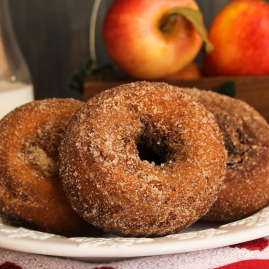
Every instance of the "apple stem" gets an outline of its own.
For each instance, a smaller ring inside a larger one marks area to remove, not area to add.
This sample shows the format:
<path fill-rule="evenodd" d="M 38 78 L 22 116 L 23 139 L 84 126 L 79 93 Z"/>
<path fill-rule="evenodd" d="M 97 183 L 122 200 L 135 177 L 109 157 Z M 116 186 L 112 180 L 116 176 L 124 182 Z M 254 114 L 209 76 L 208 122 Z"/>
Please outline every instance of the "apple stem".
<path fill-rule="evenodd" d="M 170 14 L 170 15 L 163 18 L 160 23 L 159 28 L 161 31 L 165 33 L 170 31 L 174 26 L 177 23 L 178 19 L 178 15 L 176 14 Z"/>
<path fill-rule="evenodd" d="M 176 7 L 172 9 L 171 9 L 165 17 L 161 20 L 159 28 L 162 32 L 169 32 L 175 24 L 177 21 L 178 14 L 182 16 L 192 23 L 192 24 L 196 30 L 200 35 L 205 43 L 205 49 L 207 53 L 210 53 L 214 48 L 213 44 L 210 41 L 208 37 L 207 31 L 204 24 L 203 20 L 203 16 L 200 10 L 187 7 Z"/>

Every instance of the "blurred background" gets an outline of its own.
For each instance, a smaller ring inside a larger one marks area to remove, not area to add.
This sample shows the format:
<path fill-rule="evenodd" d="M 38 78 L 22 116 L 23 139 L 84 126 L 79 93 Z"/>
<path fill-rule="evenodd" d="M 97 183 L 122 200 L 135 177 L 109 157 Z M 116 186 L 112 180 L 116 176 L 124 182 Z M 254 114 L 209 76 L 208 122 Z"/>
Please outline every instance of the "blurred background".
<path fill-rule="evenodd" d="M 89 57 L 89 24 L 94 0 L 59 0 L 55 1 L 37 0 L 9 0 L 10 15 L 17 40 L 30 70 L 34 85 L 36 99 L 40 99 L 54 97 L 71 97 L 82 100 L 82 95 L 68 88 L 67 81 L 82 61 Z M 101 35 L 102 23 L 105 12 L 113 0 L 103 0 L 98 15 L 98 21 L 96 31 L 96 42 L 97 58 L 100 63 L 106 63 L 110 61 L 103 44 Z M 196 0 L 204 16 L 205 26 L 206 24 L 207 30 L 216 13 L 230 0 Z M 196 62 L 201 62 L 201 54 L 197 57 Z"/>

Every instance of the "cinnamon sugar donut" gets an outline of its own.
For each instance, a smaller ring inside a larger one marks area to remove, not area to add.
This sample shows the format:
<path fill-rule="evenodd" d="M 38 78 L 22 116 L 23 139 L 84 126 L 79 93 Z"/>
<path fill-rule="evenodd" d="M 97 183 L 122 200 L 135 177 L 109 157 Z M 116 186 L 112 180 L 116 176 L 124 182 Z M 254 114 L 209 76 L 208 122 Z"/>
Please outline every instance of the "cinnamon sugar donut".
<path fill-rule="evenodd" d="M 186 89 L 185 91 L 192 96 L 194 100 L 202 104 L 215 116 L 223 135 L 228 155 L 226 176 L 217 200 L 209 211 L 203 218 L 212 221 L 234 221 L 248 216 L 253 214 L 265 206 L 269 203 L 269 127 L 267 123 L 260 114 L 244 102 L 240 100 L 208 91 L 202 91 L 195 89 Z"/>
<path fill-rule="evenodd" d="M 68 122 L 72 116 L 84 103 L 71 99 L 49 99 L 41 101 L 35 101 L 22 106 L 12 111 L 0 121 L 0 216 L 7 222 L 14 225 L 51 233 L 67 236 L 83 236 L 90 235 L 97 230 L 97 229 L 79 217 L 69 204 L 61 187 L 61 182 L 59 178 L 58 159 L 58 145 Z"/>
<path fill-rule="evenodd" d="M 214 201 L 223 180 L 226 166 L 226 152 L 221 134 L 212 114 L 206 111 L 203 106 L 195 102 L 184 92 L 175 87 L 162 83 L 137 82 L 120 86 L 106 91 L 88 101 L 69 123 L 59 149 L 60 155 L 60 171 L 64 189 L 73 208 L 85 219 L 97 227 L 121 236 L 161 236 L 177 232 L 190 225 L 206 213 Z M 139 156 L 138 146 L 153 150 L 160 158 L 160 164 L 143 160 Z"/>

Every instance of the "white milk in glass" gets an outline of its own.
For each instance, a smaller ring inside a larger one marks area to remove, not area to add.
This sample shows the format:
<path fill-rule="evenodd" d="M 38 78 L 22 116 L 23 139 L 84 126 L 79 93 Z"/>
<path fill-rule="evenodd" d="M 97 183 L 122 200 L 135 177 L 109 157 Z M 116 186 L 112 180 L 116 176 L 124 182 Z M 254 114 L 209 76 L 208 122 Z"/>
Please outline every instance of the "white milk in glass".
<path fill-rule="evenodd" d="M 33 88 L 33 84 L 25 84 L 20 82 L 16 82 L 0 81 L 0 119 L 2 118 L 8 113 L 15 108 L 22 105 L 23 104 L 30 102 L 34 100 Z"/>

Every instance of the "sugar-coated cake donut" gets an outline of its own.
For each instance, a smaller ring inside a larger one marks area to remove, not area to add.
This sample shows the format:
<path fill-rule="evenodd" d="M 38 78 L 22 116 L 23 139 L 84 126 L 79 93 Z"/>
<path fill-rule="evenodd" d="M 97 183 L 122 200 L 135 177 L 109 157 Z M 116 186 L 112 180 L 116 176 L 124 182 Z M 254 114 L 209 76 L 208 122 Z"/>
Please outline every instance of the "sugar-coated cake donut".
<path fill-rule="evenodd" d="M 234 221 L 248 216 L 253 214 L 265 206 L 269 203 L 269 128 L 268 124 L 259 113 L 243 101 L 209 91 L 201 91 L 197 89 L 186 89 L 186 92 L 191 95 L 194 100 L 204 105 L 215 117 L 222 132 L 228 153 L 227 170 L 225 179 L 217 200 L 209 211 L 203 218 L 212 221 Z"/>
<path fill-rule="evenodd" d="M 60 155 L 60 173 L 65 191 L 72 206 L 82 217 L 97 227 L 121 236 L 161 236 L 177 232 L 190 225 L 206 213 L 215 200 L 225 174 L 226 162 L 226 152 L 219 128 L 212 114 L 206 111 L 202 105 L 195 102 L 183 91 L 163 83 L 138 82 L 124 85 L 105 91 L 87 102 L 69 123 L 59 149 Z M 160 164 L 143 160 L 139 156 L 138 147 L 154 151 L 160 158 Z"/>
<path fill-rule="evenodd" d="M 6 221 L 11 224 L 50 233 L 67 236 L 84 236 L 91 235 L 98 230 L 80 217 L 70 206 L 61 187 L 61 182 L 59 176 L 59 169 L 58 146 L 67 124 L 73 115 L 84 103 L 71 99 L 46 99 L 48 100 L 35 101 L 22 106 L 14 110 L 4 117 L 0 122 L 0 216 Z"/>

